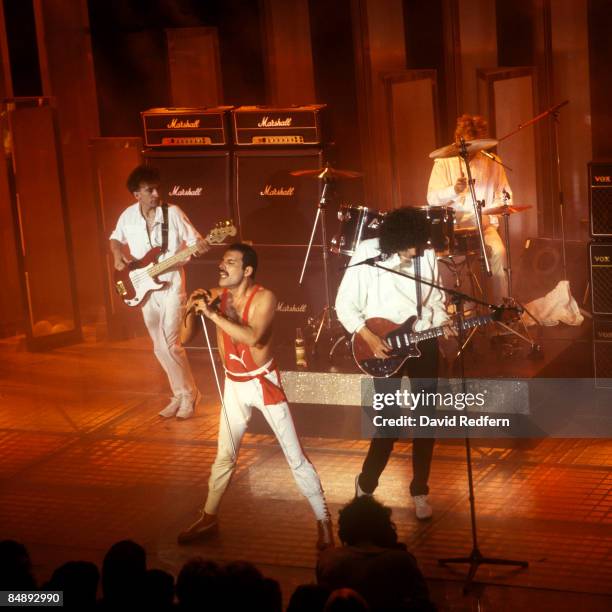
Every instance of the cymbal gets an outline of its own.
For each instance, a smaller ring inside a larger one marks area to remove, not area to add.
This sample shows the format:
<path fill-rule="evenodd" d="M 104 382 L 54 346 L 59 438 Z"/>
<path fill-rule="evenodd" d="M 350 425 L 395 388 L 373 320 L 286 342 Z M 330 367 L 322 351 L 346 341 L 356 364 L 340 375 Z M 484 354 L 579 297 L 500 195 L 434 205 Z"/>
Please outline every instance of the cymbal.
<path fill-rule="evenodd" d="M 498 141 L 494 139 L 477 139 L 469 141 L 465 141 L 466 148 L 469 155 L 484 150 L 490 149 L 494 147 L 498 144 Z M 452 143 L 435 150 L 429 154 L 430 159 L 435 159 L 455 157 L 459 156 L 461 151 L 460 145 L 456 143 Z"/>
<path fill-rule="evenodd" d="M 482 213 L 487 215 L 494 216 L 498 216 L 506 214 L 513 214 L 523 212 L 534 207 L 530 205 L 525 206 L 501 205 L 496 207 L 488 208 L 483 208 Z"/>
<path fill-rule="evenodd" d="M 329 165 L 326 165 L 325 167 L 317 169 L 306 169 L 291 171 L 290 175 L 298 177 L 310 177 L 320 179 L 350 179 L 359 177 L 363 175 L 362 173 L 357 171 L 336 169 Z"/>

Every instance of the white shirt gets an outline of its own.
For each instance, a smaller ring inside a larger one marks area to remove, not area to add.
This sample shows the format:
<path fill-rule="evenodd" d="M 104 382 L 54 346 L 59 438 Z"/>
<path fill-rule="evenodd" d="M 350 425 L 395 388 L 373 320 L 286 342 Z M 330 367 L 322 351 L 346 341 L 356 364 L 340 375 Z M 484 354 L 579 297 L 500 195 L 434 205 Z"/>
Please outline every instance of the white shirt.
<path fill-rule="evenodd" d="M 455 221 L 457 227 L 476 226 L 473 203 L 469 187 L 460 194 L 456 194 L 453 188 L 463 169 L 463 176 L 467 177 L 465 165 L 462 159 L 458 157 L 435 159 L 429 182 L 427 197 L 428 203 L 433 206 L 442 205 L 452 206 L 455 210 Z M 470 169 L 474 183 L 476 198 L 485 202 L 484 214 L 487 208 L 504 204 L 503 193 L 504 189 L 512 196 L 510 187 L 503 167 L 483 155 L 477 154 L 470 162 Z M 489 223 L 495 226 L 499 224 L 498 217 L 491 216 L 483 219 L 485 225 Z"/>
<path fill-rule="evenodd" d="M 146 221 L 140 210 L 140 204 L 136 202 L 124 210 L 120 216 L 110 238 L 128 246 L 132 256 L 137 259 L 144 257 L 153 247 L 162 246 L 162 236 L 163 212 L 160 205 L 155 210 L 155 217 L 152 229 L 148 231 Z M 159 262 L 173 255 L 184 246 L 190 246 L 200 239 L 200 235 L 180 208 L 174 205 L 168 205 L 168 251 L 159 257 Z M 182 269 L 174 269 L 160 275 L 158 279 L 169 283 L 169 287 L 178 292 L 184 291 L 184 277 Z"/>
<path fill-rule="evenodd" d="M 414 280 L 364 264 L 346 270 L 337 294 L 335 306 L 339 320 L 349 333 L 353 333 L 362 328 L 367 318 L 382 317 L 399 324 L 417 313 L 416 284 Z M 422 301 L 422 318 L 416 322 L 415 330 L 420 331 L 445 324 L 448 318 L 444 302 L 444 293 L 440 290 L 421 283 Z M 427 249 L 420 259 L 421 278 L 440 284 L 436 255 L 432 249 Z M 377 238 L 361 242 L 350 261 L 350 265 L 380 254 Z M 408 266 L 400 265 L 400 258 L 397 253 L 378 263 L 378 265 L 415 275 L 414 259 Z"/>

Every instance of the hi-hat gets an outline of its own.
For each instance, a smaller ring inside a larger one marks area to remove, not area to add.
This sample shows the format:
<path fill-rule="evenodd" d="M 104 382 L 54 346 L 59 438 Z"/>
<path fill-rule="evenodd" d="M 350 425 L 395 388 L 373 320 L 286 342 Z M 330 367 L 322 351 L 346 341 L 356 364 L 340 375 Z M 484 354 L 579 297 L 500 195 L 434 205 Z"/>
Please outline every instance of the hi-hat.
<path fill-rule="evenodd" d="M 498 141 L 494 139 L 474 139 L 476 140 L 465 141 L 466 150 L 468 155 L 484 150 L 490 149 L 494 147 L 498 144 Z M 453 143 L 430 152 L 429 156 L 431 159 L 435 159 L 455 157 L 459 156 L 461 152 L 461 144 Z"/>
<path fill-rule="evenodd" d="M 534 207 L 530 205 L 524 206 L 502 205 L 497 206 L 489 208 L 483 208 L 481 213 L 488 215 L 496 216 L 508 214 L 513 214 L 523 212 Z"/>
<path fill-rule="evenodd" d="M 306 169 L 291 171 L 290 174 L 297 177 L 310 177 L 320 179 L 350 179 L 362 176 L 361 172 L 349 170 L 343 170 L 334 168 L 328 164 L 325 167 L 316 169 Z"/>

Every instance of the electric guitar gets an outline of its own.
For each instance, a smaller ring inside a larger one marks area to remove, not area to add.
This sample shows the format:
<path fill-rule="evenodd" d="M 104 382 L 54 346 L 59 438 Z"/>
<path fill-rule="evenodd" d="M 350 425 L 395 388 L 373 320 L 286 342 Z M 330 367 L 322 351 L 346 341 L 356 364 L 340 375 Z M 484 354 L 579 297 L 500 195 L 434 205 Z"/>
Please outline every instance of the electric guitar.
<path fill-rule="evenodd" d="M 199 249 L 197 243 L 180 251 L 158 263 L 157 259 L 161 253 L 161 247 L 153 247 L 143 258 L 130 262 L 123 270 L 114 272 L 115 289 L 125 304 L 131 307 L 140 305 L 146 298 L 150 292 L 164 288 L 168 283 L 158 281 L 156 277 L 189 258 L 194 253 Z M 219 223 L 210 231 L 204 240 L 210 245 L 222 243 L 227 237 L 236 235 L 237 231 L 232 221 L 228 220 Z"/>
<path fill-rule="evenodd" d="M 364 373 L 377 378 L 389 377 L 398 371 L 407 359 L 420 357 L 421 353 L 418 347 L 418 343 L 423 340 L 443 336 L 446 325 L 432 328 L 418 332 L 414 331 L 414 326 L 417 316 L 412 316 L 403 323 L 398 325 L 386 319 L 377 317 L 366 320 L 366 325 L 373 333 L 386 340 L 392 348 L 388 356 L 383 358 L 376 358 L 367 343 L 358 333 L 354 333 L 351 340 L 353 357 L 357 365 Z M 464 331 L 494 321 L 500 321 L 506 323 L 519 318 L 521 312 L 517 306 L 500 306 L 490 314 L 464 319 L 462 327 Z"/>

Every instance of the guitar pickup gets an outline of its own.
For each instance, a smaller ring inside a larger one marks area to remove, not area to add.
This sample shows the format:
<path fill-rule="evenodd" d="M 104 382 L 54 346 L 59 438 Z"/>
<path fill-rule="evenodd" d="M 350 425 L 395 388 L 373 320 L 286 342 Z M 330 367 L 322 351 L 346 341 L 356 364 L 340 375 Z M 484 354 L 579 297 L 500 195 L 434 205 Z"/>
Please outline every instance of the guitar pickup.
<path fill-rule="evenodd" d="M 127 291 L 123 282 L 124 281 L 117 281 L 115 284 L 115 288 L 117 292 L 122 298 L 127 295 Z"/>

